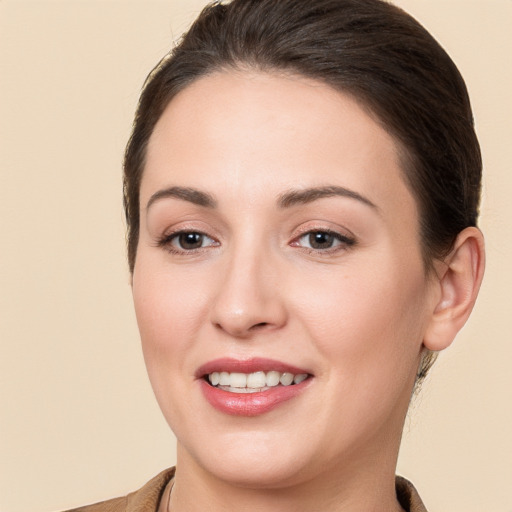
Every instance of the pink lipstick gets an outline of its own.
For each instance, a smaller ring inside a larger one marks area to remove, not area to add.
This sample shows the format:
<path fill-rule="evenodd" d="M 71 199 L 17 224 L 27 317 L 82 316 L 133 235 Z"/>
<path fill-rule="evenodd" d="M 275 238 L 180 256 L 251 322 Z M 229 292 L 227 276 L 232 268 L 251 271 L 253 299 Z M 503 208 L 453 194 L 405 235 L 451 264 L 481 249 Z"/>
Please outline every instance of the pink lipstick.
<path fill-rule="evenodd" d="M 246 360 L 241 360 L 230 358 L 223 358 L 208 362 L 200 367 L 196 373 L 196 377 L 199 381 L 203 394 L 209 403 L 216 409 L 227 414 L 241 416 L 254 416 L 268 412 L 283 403 L 301 394 L 310 384 L 312 380 L 312 374 L 307 370 L 278 361 L 264 358 L 254 358 Z"/>

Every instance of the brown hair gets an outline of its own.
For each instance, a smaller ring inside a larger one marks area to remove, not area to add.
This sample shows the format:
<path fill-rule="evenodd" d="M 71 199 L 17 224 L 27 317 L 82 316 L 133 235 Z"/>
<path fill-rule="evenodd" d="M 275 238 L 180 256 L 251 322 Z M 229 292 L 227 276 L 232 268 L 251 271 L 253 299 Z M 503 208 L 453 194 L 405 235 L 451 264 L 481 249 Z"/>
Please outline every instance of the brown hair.
<path fill-rule="evenodd" d="M 422 248 L 426 269 L 430 270 L 433 259 L 442 257 L 449 252 L 458 233 L 466 227 L 476 225 L 481 185 L 481 155 L 473 124 L 472 112 L 465 84 L 453 61 L 435 40 L 417 21 L 400 9 L 382 0 L 235 0 L 227 4 L 217 2 L 206 7 L 178 44 L 154 69 L 147 78 L 136 114 L 132 134 L 126 149 L 124 165 L 124 200 L 128 234 L 128 260 L 131 273 L 135 263 L 139 231 L 139 193 L 148 141 L 157 122 L 168 104 L 176 94 L 198 78 L 219 70 L 249 68 L 271 72 L 288 72 L 321 81 L 357 99 L 396 140 L 401 151 L 405 179 L 417 201 L 420 214 Z M 420 377 L 424 375 L 433 362 L 432 354 L 427 354 L 420 370 Z"/>

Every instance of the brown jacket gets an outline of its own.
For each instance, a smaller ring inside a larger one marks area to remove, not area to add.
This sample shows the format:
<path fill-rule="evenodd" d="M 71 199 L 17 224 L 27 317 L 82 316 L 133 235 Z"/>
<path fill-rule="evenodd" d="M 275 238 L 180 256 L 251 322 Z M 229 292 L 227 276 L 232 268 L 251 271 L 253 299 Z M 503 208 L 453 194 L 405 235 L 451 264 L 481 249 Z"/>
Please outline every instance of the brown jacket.
<path fill-rule="evenodd" d="M 159 504 L 162 496 L 169 481 L 173 478 L 175 469 L 171 468 L 160 473 L 140 489 L 126 496 L 71 510 L 65 512 L 158 512 Z M 398 476 L 396 479 L 396 484 L 397 496 L 401 505 L 406 512 L 427 512 L 425 507 L 413 485 L 405 479 Z"/>

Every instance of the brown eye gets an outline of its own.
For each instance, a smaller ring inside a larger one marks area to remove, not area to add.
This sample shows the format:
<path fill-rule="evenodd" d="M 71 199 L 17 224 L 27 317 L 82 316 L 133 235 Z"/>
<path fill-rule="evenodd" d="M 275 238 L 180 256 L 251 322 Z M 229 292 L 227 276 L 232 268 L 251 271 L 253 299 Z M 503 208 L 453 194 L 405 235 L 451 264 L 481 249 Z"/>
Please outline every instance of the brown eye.
<path fill-rule="evenodd" d="M 316 230 L 305 233 L 297 239 L 292 245 L 303 247 L 307 249 L 320 252 L 347 248 L 354 245 L 357 242 L 352 238 L 333 231 L 325 230 Z"/>
<path fill-rule="evenodd" d="M 201 248 L 203 245 L 205 237 L 203 234 L 195 232 L 184 232 L 186 233 L 181 233 L 175 238 L 176 242 L 181 249 L 186 250 L 191 250 Z"/>
<path fill-rule="evenodd" d="M 162 238 L 158 243 L 159 247 L 164 247 L 174 253 L 184 253 L 196 250 L 219 245 L 218 242 L 205 234 L 200 232 L 190 231 L 180 231 Z"/>
<path fill-rule="evenodd" d="M 308 242 L 310 247 L 314 249 L 326 249 L 331 248 L 336 241 L 336 239 L 333 234 L 326 232 L 319 231 L 317 232 L 313 232 L 309 233 L 308 238 Z"/>

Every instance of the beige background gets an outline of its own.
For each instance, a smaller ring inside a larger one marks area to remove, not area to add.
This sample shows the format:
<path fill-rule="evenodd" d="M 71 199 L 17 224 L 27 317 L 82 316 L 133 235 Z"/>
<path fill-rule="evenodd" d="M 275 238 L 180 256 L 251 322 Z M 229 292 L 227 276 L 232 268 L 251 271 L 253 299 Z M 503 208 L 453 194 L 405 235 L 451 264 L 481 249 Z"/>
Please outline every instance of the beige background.
<path fill-rule="evenodd" d="M 48 512 L 112 497 L 133 490 L 174 461 L 174 441 L 156 405 L 145 374 L 132 307 L 124 251 L 120 177 L 121 160 L 142 79 L 197 12 L 203 0 L 135 1 L 3 1 L 0 7 L 0 512 Z M 443 355 L 410 412 L 398 470 L 414 481 L 431 512 L 512 512 L 512 345 L 509 325 L 512 311 L 512 246 L 511 57 L 512 2 L 508 0 L 396 0 L 430 29 L 459 64 L 470 89 L 485 162 L 485 189 L 482 220 L 488 247 L 487 276 L 475 313 L 453 347 Z"/>

